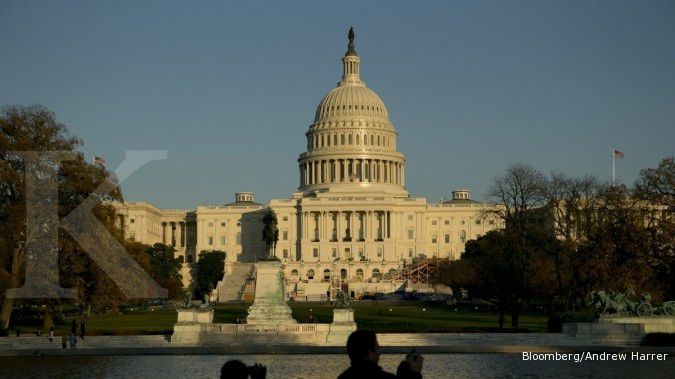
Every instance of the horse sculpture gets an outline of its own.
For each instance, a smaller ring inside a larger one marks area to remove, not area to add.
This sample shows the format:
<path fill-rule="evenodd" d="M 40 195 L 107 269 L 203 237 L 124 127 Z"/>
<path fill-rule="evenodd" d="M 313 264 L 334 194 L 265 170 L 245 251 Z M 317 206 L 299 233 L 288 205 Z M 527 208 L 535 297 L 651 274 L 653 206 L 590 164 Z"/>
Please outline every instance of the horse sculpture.
<path fill-rule="evenodd" d="M 591 299 L 589 303 L 595 307 L 600 316 L 625 316 L 629 315 L 642 316 L 651 316 L 657 314 L 672 316 L 675 315 L 675 301 L 668 301 L 663 303 L 660 307 L 656 307 L 651 304 L 651 295 L 646 292 L 641 295 L 640 299 L 634 301 L 635 293 L 634 289 L 630 287 L 624 292 L 610 290 L 606 292 L 602 290 L 591 292 Z"/>

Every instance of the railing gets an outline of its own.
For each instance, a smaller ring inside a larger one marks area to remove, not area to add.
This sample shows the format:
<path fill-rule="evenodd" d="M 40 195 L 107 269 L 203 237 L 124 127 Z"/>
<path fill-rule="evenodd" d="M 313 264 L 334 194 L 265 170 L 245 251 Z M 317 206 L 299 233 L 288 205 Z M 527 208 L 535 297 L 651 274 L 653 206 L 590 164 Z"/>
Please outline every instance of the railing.
<path fill-rule="evenodd" d="M 326 333 L 329 329 L 329 324 L 298 324 L 276 325 L 237 324 L 208 324 L 206 330 L 208 333 L 233 334 L 249 334 L 253 333 L 266 334 L 282 334 L 286 333 L 301 334 L 309 334 Z"/>

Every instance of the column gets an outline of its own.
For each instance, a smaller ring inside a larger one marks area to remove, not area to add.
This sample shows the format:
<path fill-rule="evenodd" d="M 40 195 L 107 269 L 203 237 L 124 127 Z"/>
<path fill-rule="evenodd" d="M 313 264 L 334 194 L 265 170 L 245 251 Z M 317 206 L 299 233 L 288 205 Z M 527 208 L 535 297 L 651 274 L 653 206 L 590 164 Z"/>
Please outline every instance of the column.
<path fill-rule="evenodd" d="M 402 163 L 401 166 L 401 185 L 405 185 L 405 167 Z"/>
<path fill-rule="evenodd" d="M 396 184 L 400 184 L 400 166 L 398 162 L 396 164 Z"/>
<path fill-rule="evenodd" d="M 363 159 L 361 159 L 359 165 L 360 163 L 360 181 L 363 182 L 365 181 L 365 160 Z"/>
<path fill-rule="evenodd" d="M 340 172 L 339 180 L 340 182 L 344 182 L 346 177 L 345 172 L 345 160 L 341 159 L 337 162 L 339 162 Z"/>
<path fill-rule="evenodd" d="M 182 224 L 180 221 L 176 223 L 177 236 L 176 245 L 178 251 L 181 248 L 182 244 L 181 245 L 182 237 Z"/>
<path fill-rule="evenodd" d="M 327 241 L 330 240 L 330 232 L 329 228 L 330 224 L 330 213 L 325 211 L 321 214 L 324 219 L 324 220 L 322 224 L 324 228 L 324 231 L 321 237 Z"/>
<path fill-rule="evenodd" d="M 341 222 L 342 212 L 338 211 L 336 214 L 336 232 L 337 240 L 341 242 L 343 237 L 342 236 L 341 225 L 342 223 Z"/>
<path fill-rule="evenodd" d="M 388 183 L 392 183 L 392 162 L 390 161 L 388 161 L 387 164 L 388 179 L 387 180 Z"/>
<path fill-rule="evenodd" d="M 169 224 L 170 226 L 170 230 L 171 232 L 169 240 L 169 245 L 173 247 L 175 247 L 175 224 L 174 222 L 170 222 Z"/>
<path fill-rule="evenodd" d="M 377 182 L 377 161 L 375 160 L 371 160 L 371 182 Z"/>

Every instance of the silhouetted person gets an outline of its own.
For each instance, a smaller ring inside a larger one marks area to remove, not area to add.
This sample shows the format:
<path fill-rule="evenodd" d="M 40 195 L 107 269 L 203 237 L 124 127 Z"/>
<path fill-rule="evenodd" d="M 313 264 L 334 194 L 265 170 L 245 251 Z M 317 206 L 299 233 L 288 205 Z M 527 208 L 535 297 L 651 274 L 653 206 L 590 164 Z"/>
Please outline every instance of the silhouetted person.
<path fill-rule="evenodd" d="M 55 329 L 53 325 L 51 325 L 49 331 L 49 341 L 52 342 L 53 342 Z"/>
<path fill-rule="evenodd" d="M 359 378 L 376 379 L 402 378 L 403 379 L 418 379 L 422 378 L 421 372 L 423 363 L 423 357 L 412 352 L 406 356 L 406 360 L 402 361 L 399 366 L 396 375 L 384 371 L 378 364 L 380 355 L 380 351 L 375 332 L 364 330 L 357 330 L 350 335 L 347 342 L 347 352 L 351 362 L 351 367 L 338 376 L 338 379 L 355 379 Z"/>
<path fill-rule="evenodd" d="M 83 339 L 85 338 L 86 326 L 84 321 L 83 319 L 80 323 L 80 335 L 81 339 Z"/>
<path fill-rule="evenodd" d="M 71 322 L 71 334 L 73 335 L 77 335 L 77 323 L 75 319 L 74 318 Z"/>
<path fill-rule="evenodd" d="M 67 335 L 66 337 L 65 331 L 61 339 L 62 349 L 66 349 L 67 348 L 68 340 Z"/>
<path fill-rule="evenodd" d="M 238 360 L 230 360 L 223 365 L 221 369 L 221 379 L 244 379 L 249 378 L 249 374 L 251 379 L 264 379 L 266 376 L 266 367 L 259 364 L 249 367 L 242 362 Z"/>

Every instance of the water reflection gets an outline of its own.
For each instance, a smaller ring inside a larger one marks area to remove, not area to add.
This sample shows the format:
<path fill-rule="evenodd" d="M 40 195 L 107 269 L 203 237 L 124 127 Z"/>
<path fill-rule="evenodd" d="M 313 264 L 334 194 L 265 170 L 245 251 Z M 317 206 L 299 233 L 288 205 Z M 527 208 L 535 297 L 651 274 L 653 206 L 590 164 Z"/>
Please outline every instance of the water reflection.
<path fill-rule="evenodd" d="M 222 364 L 229 359 L 238 359 L 250 365 L 257 362 L 268 366 L 268 378 L 334 378 L 349 365 L 346 355 L 327 355 L 237 355 L 145 356 L 33 357 L 0 357 L 0 376 L 10 378 L 38 377 L 43 378 L 150 378 L 217 378 Z M 605 378 L 609 377 L 624 378 L 650 377 L 657 378 L 665 377 L 675 371 L 675 359 L 671 356 L 667 361 L 655 362 L 586 362 L 582 363 L 566 362 L 524 362 L 519 355 L 495 354 L 426 354 L 425 360 L 424 378 L 546 378 L 557 377 L 580 378 Z M 403 355 L 399 354 L 382 355 L 380 364 L 387 370 L 394 372 Z"/>

